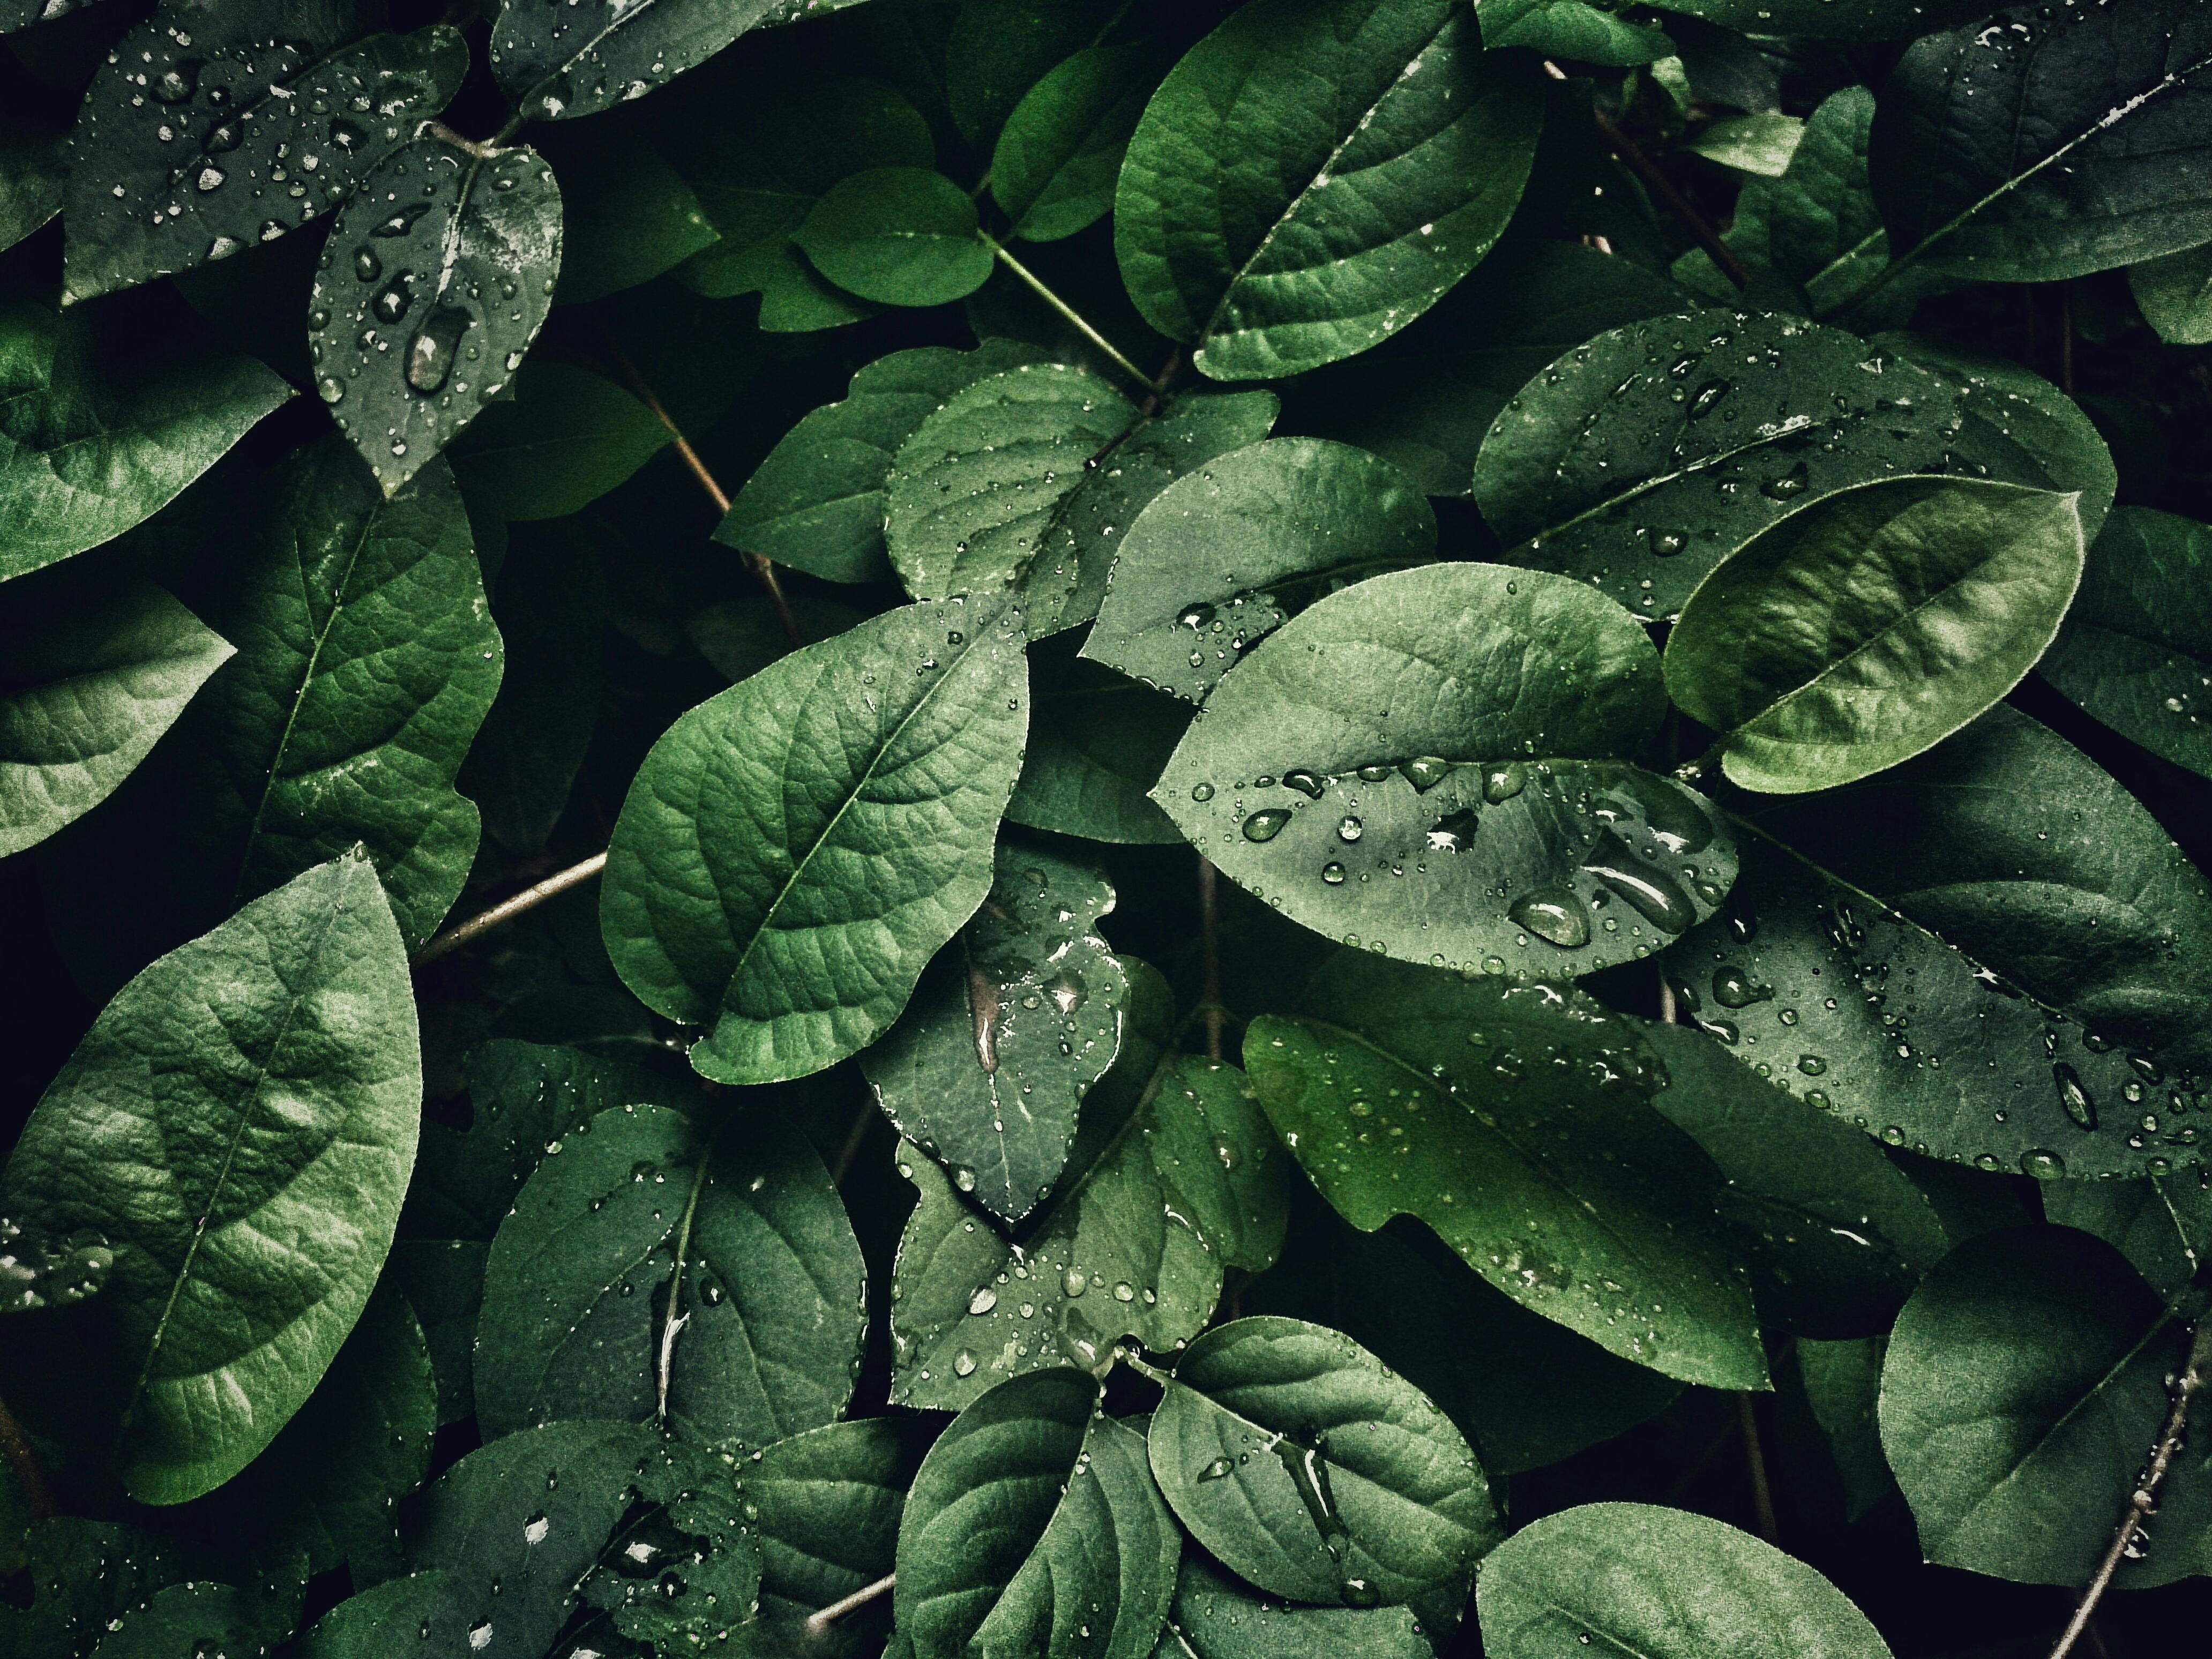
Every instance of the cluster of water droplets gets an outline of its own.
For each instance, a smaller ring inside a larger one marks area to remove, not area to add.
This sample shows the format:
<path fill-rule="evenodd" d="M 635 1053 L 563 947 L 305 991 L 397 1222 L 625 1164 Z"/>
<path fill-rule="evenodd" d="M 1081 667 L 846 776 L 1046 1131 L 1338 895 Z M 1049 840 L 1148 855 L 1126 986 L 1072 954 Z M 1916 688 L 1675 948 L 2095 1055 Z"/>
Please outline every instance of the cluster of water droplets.
<path fill-rule="evenodd" d="M 65 1306 L 94 1297 L 103 1288 L 115 1258 L 106 1237 L 92 1229 L 76 1230 L 60 1240 L 45 1239 L 13 1218 L 0 1214 L 0 1313 L 21 1312 L 40 1308 Z"/>

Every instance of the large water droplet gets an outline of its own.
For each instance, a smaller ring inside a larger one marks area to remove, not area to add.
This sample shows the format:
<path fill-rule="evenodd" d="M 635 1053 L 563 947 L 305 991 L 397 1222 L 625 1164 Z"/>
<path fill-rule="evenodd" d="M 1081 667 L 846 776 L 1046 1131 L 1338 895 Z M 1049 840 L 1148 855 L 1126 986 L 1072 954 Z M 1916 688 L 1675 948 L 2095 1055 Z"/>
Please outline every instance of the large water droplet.
<path fill-rule="evenodd" d="M 1437 757 L 1419 757 L 1401 763 L 1398 769 L 1418 793 L 1425 793 L 1443 781 L 1451 770 L 1453 763 Z"/>
<path fill-rule="evenodd" d="M 152 97 L 163 104 L 178 104 L 190 100 L 197 90 L 198 80 L 202 66 L 201 60 L 185 59 L 179 62 L 150 81 L 148 90 Z"/>
<path fill-rule="evenodd" d="M 356 276 L 362 282 L 374 282 L 381 275 L 382 268 L 380 258 L 371 249 L 364 246 L 355 250 L 353 263 Z"/>
<path fill-rule="evenodd" d="M 1563 889 L 1541 890 L 1519 897 L 1508 907 L 1507 918 L 1516 926 L 1563 949 L 1575 949 L 1587 945 L 1590 933 L 1588 914 L 1581 901 L 1571 892 Z"/>
<path fill-rule="evenodd" d="M 1800 460 L 1786 472 L 1760 485 L 1760 493 L 1770 499 L 1784 501 L 1803 494 L 1809 486 L 1808 467 L 1805 461 Z"/>
<path fill-rule="evenodd" d="M 1272 840 L 1290 820 L 1291 814 L 1287 809 L 1268 808 L 1252 813 L 1243 823 L 1243 834 L 1247 840 L 1255 842 L 1263 842 Z"/>
<path fill-rule="evenodd" d="M 2053 1065 L 2053 1074 L 2062 1107 L 2069 1119 L 2079 1127 L 2086 1131 L 2094 1131 L 2098 1126 L 2097 1107 L 2074 1067 L 2067 1062 L 2060 1061 Z"/>
<path fill-rule="evenodd" d="M 388 325 L 402 321 L 411 306 L 412 297 L 410 273 L 404 270 L 396 274 L 379 290 L 371 301 L 371 313 L 380 321 Z"/>
<path fill-rule="evenodd" d="M 1731 1009 L 1741 1009 L 1759 1001 L 1771 1000 L 1775 994 L 1773 988 L 1756 982 L 1740 967 L 1726 964 L 1714 972 L 1711 981 L 1713 999 L 1723 1006 Z"/>
<path fill-rule="evenodd" d="M 2039 1179 L 2059 1179 L 2064 1176 L 2067 1167 L 2058 1153 L 2042 1149 L 2032 1149 L 2021 1155 L 2020 1166 L 2023 1173 Z"/>
<path fill-rule="evenodd" d="M 1215 1458 L 1200 1471 L 1198 1479 L 1202 1481 L 1216 1480 L 1226 1478 L 1232 1473 L 1234 1466 L 1226 1456 Z"/>
<path fill-rule="evenodd" d="M 409 386 L 419 393 L 432 393 L 442 388 L 450 374 L 460 339 L 472 324 L 471 314 L 460 307 L 442 305 L 434 308 L 408 343 L 404 374 Z"/>
<path fill-rule="evenodd" d="M 1670 935 L 1680 934 L 1695 922 L 1696 912 L 1689 895 L 1674 877 L 1638 857 L 1610 830 L 1601 832 L 1583 867 L 1622 898 L 1653 925 Z"/>
<path fill-rule="evenodd" d="M 1703 418 L 1719 403 L 1730 389 L 1729 384 L 1723 380 L 1716 380 L 1705 382 L 1693 394 L 1686 410 L 1686 418 L 1693 422 Z"/>
<path fill-rule="evenodd" d="M 428 201 L 403 204 L 370 228 L 370 235 L 380 238 L 394 238 L 406 234 L 416 222 L 428 209 L 430 204 Z"/>
<path fill-rule="evenodd" d="M 1282 784 L 1305 795 L 1310 799 L 1318 799 L 1324 792 L 1325 786 L 1322 780 L 1309 770 L 1293 769 L 1285 773 L 1281 779 Z"/>
<path fill-rule="evenodd" d="M 1525 787 L 1527 777 L 1526 767 L 1519 762 L 1509 762 L 1487 767 L 1483 771 L 1482 790 L 1483 799 L 1487 804 L 1497 805 L 1516 797 Z"/>

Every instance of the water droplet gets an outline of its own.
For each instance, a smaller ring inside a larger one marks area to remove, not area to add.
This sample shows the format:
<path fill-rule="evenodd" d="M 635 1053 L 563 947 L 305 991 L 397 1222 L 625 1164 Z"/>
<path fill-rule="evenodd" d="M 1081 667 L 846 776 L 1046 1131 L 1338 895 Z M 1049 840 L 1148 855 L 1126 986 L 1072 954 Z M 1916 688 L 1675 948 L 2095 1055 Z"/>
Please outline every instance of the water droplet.
<path fill-rule="evenodd" d="M 2066 1061 L 2054 1063 L 2052 1069 L 2061 1105 L 2070 1120 L 2083 1131 L 2094 1131 L 2098 1126 L 2097 1109 L 2094 1100 L 2086 1089 L 2075 1068 Z"/>
<path fill-rule="evenodd" d="M 1797 1063 L 1797 1069 L 1804 1075 L 1814 1077 L 1823 1075 L 1826 1068 L 1826 1062 L 1820 1056 L 1810 1054 L 1801 1054 Z"/>
<path fill-rule="evenodd" d="M 1771 500 L 1786 501 L 1802 494 L 1809 486 L 1808 467 L 1805 461 L 1800 460 L 1786 472 L 1763 483 L 1760 487 L 1760 493 Z"/>
<path fill-rule="evenodd" d="M 1627 902 L 1656 927 L 1673 936 L 1686 932 L 1696 921 L 1695 908 L 1689 895 L 1672 875 L 1639 858 L 1613 830 L 1601 831 L 1582 866 Z"/>
<path fill-rule="evenodd" d="M 1713 972 L 1711 988 L 1714 1000 L 1723 1006 L 1731 1009 L 1741 1009 L 1759 1001 L 1771 1000 L 1775 994 L 1773 988 L 1756 983 L 1741 967 L 1725 965 Z"/>
<path fill-rule="evenodd" d="M 1340 839 L 1347 843 L 1358 842 L 1363 833 L 1363 826 L 1360 819 L 1356 817 L 1346 815 L 1340 820 L 1337 831 Z"/>
<path fill-rule="evenodd" d="M 1322 780 L 1311 772 L 1304 769 L 1292 769 L 1285 773 L 1281 779 L 1282 784 L 1298 792 L 1310 799 L 1317 799 L 1325 792 Z"/>
<path fill-rule="evenodd" d="M 970 1352 L 963 1350 L 957 1354 L 952 1364 L 956 1376 L 964 1378 L 973 1374 L 978 1365 L 975 1358 Z"/>
<path fill-rule="evenodd" d="M 2046 1150 L 2033 1149 L 2021 1155 L 2020 1166 L 2023 1173 L 2039 1179 L 2058 1179 L 2065 1176 L 2065 1164 L 2060 1155 Z"/>
<path fill-rule="evenodd" d="M 1291 814 L 1287 809 L 1268 808 L 1253 813 L 1243 823 L 1242 832 L 1247 840 L 1255 842 L 1264 842 L 1273 839 L 1290 820 Z"/>
<path fill-rule="evenodd" d="M 1590 932 L 1588 914 L 1578 897 L 1567 890 L 1545 890 L 1522 896 L 1508 906 L 1507 917 L 1516 927 L 1563 949 L 1578 949 L 1588 943 Z"/>
<path fill-rule="evenodd" d="M 371 313 L 380 322 L 395 324 L 403 320 L 411 306 L 412 295 L 409 271 L 398 272 L 375 295 L 371 303 Z"/>
<path fill-rule="evenodd" d="M 1214 787 L 1209 783 L 1202 782 L 1191 788 L 1191 798 L 1195 801 L 1201 803 L 1210 800 L 1215 793 Z"/>
<path fill-rule="evenodd" d="M 1198 1478 L 1202 1481 L 1211 1481 L 1226 1478 L 1232 1473 L 1234 1466 L 1226 1456 L 1217 1458 L 1206 1465 L 1200 1472 Z"/>
<path fill-rule="evenodd" d="M 1443 781 L 1454 763 L 1437 757 L 1419 757 L 1401 763 L 1398 769 L 1417 793 L 1425 793 Z"/>
<path fill-rule="evenodd" d="M 981 1316 L 988 1314 L 996 1306 L 998 1299 L 995 1291 L 987 1286 L 979 1289 L 972 1295 L 968 1306 L 968 1312 L 973 1316 Z"/>
<path fill-rule="evenodd" d="M 465 309 L 442 304 L 434 308 L 410 339 L 405 357 L 404 377 L 410 387 L 426 395 L 442 389 L 458 355 L 459 343 L 474 320 Z"/>
<path fill-rule="evenodd" d="M 1498 805 L 1518 796 L 1525 787 L 1527 776 L 1526 766 L 1517 761 L 1486 767 L 1483 774 L 1482 793 L 1485 802 Z"/>
<path fill-rule="evenodd" d="M 185 59 L 179 62 L 150 81 L 147 88 L 155 100 L 166 104 L 178 104 L 189 101 L 195 94 L 202 63 L 196 59 Z"/>
<path fill-rule="evenodd" d="M 374 282 L 382 273 L 381 261 L 374 250 L 364 246 L 355 250 L 353 262 L 357 277 L 363 282 Z"/>

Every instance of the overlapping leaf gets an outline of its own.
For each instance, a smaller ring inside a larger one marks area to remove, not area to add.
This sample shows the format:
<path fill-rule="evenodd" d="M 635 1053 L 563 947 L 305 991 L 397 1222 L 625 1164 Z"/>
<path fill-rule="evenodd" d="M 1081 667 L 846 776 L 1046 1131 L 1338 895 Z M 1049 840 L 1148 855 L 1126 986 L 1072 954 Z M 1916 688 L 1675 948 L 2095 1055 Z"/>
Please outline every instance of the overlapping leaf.
<path fill-rule="evenodd" d="M 1148 794 L 1189 723 L 1189 709 L 1179 701 L 1074 654 L 1074 635 L 1031 647 L 1030 660 L 1034 699 L 1030 745 L 1006 816 L 1014 822 L 1108 843 L 1173 844 L 1182 840 L 1179 831 Z"/>
<path fill-rule="evenodd" d="M 1405 1608 L 1332 1607 L 1271 1600 L 1218 1571 L 1195 1547 L 1186 1545 L 1159 1655 L 1164 1659 L 1429 1659 L 1434 1650 L 1417 1620 Z"/>
<path fill-rule="evenodd" d="M 772 1625 L 793 1623 L 881 1579 L 895 1569 L 896 1545 L 906 1496 L 939 1424 L 926 1417 L 902 1414 L 832 1424 L 776 1443 L 742 1468 L 738 1485 L 763 1553 L 763 1619 Z"/>

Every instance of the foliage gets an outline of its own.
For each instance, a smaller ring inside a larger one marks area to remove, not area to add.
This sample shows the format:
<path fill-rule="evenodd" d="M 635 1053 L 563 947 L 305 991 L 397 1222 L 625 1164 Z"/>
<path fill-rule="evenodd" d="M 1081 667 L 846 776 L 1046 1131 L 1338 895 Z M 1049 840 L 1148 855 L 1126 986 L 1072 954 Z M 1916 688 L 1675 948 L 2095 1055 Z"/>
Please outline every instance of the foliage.
<path fill-rule="evenodd" d="M 2086 1591 L 2085 1652 L 2191 1651 L 2212 1607 L 2212 1453 L 2182 1430 L 2212 1375 L 2212 11 L 2189 0 L 0 0 L 0 988 L 14 1058 L 0 1111 L 0 1652 L 10 1659 L 383 1658 L 1492 1659 L 2004 1659 L 2045 1653 Z"/>

